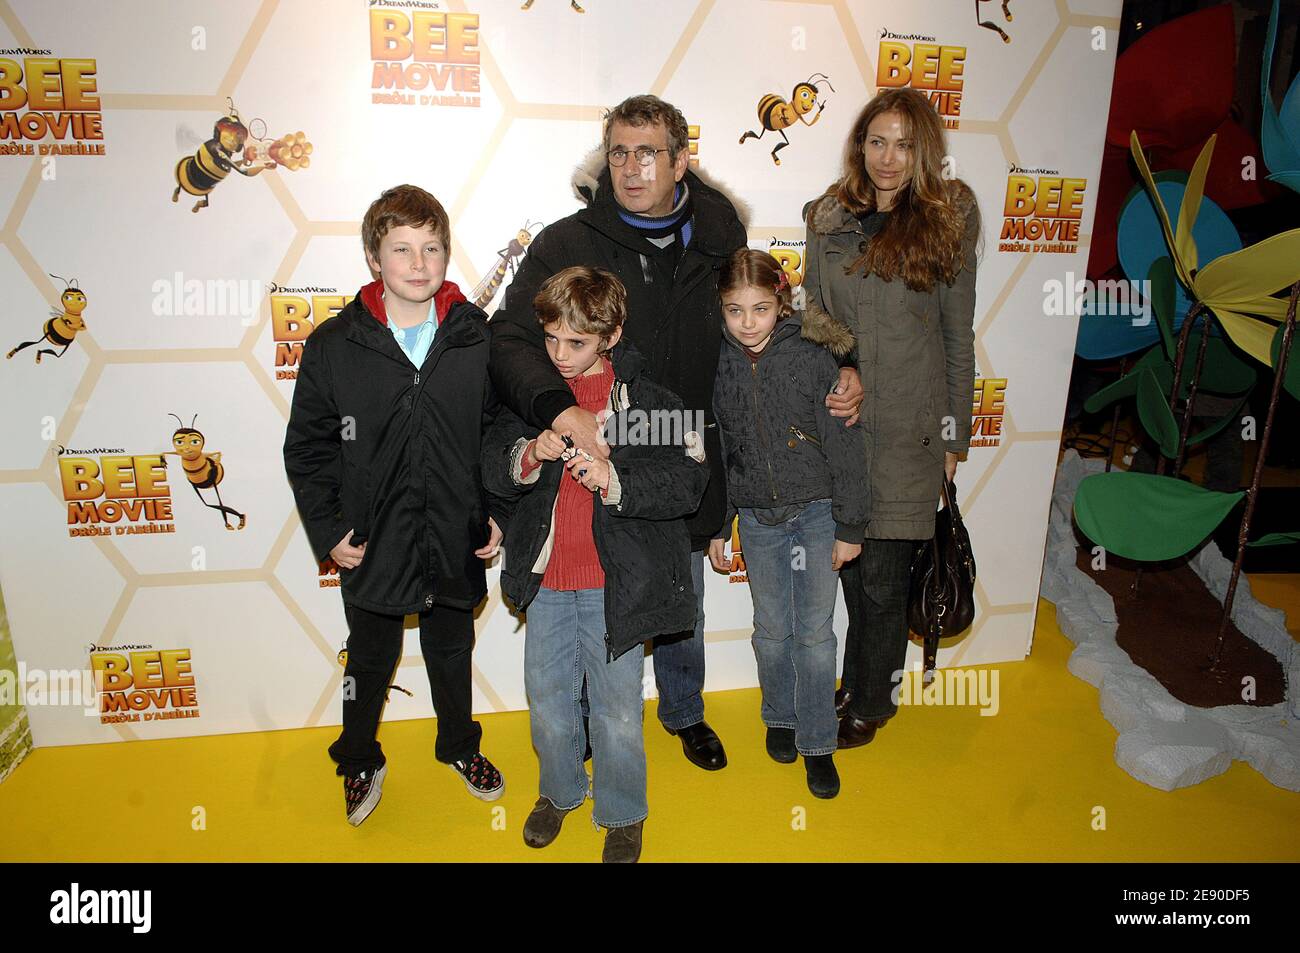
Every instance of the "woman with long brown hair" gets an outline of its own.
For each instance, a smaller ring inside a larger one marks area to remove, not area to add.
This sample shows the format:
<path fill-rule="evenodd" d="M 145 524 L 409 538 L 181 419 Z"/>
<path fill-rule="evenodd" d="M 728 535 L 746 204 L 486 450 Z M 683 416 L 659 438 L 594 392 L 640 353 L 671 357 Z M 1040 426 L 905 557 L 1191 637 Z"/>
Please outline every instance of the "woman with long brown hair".
<path fill-rule="evenodd" d="M 850 617 L 842 684 L 835 698 L 841 717 L 837 744 L 843 749 L 867 744 L 897 709 L 892 690 L 904 665 L 907 643 L 906 610 L 910 561 L 916 541 L 931 538 L 942 480 L 953 476 L 959 458 L 969 447 L 974 370 L 973 321 L 980 218 L 972 191 L 959 180 L 945 177 L 945 144 L 941 119 L 923 95 L 910 88 L 881 92 L 866 105 L 854 123 L 845 150 L 841 177 L 804 209 L 807 226 L 806 309 L 822 309 L 853 332 L 864 398 L 859 414 L 869 440 L 866 473 L 872 504 L 861 559 L 840 573 Z"/>

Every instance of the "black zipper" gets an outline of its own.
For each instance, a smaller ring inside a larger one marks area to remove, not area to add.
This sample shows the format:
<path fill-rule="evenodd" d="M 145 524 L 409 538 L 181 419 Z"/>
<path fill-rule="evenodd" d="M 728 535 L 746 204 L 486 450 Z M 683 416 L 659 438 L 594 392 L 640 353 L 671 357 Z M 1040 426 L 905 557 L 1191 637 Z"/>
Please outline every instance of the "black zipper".
<path fill-rule="evenodd" d="M 778 501 L 771 461 L 771 456 L 764 435 L 764 431 L 759 410 L 759 404 L 757 362 L 751 362 L 752 381 L 753 385 L 752 389 L 755 423 L 762 451 L 766 462 L 769 479 L 769 486 L 773 502 Z"/>

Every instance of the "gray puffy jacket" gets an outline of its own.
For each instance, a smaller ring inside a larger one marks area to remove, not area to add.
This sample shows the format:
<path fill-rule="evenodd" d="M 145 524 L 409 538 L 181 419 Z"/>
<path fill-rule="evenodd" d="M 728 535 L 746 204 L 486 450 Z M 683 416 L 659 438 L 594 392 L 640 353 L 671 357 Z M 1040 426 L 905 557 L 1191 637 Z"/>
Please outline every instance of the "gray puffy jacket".
<path fill-rule="evenodd" d="M 758 362 L 752 362 L 741 346 L 725 329 L 714 393 L 714 412 L 720 428 L 727 487 L 727 518 L 716 536 L 728 537 L 737 507 L 776 508 L 830 498 L 839 541 L 862 543 L 868 515 L 866 439 L 860 424 L 845 428 L 843 420 L 831 416 L 823 401 L 840 377 L 837 357 L 849 353 L 854 345 L 850 333 L 818 308 L 801 316 L 797 314 L 779 323 Z"/>

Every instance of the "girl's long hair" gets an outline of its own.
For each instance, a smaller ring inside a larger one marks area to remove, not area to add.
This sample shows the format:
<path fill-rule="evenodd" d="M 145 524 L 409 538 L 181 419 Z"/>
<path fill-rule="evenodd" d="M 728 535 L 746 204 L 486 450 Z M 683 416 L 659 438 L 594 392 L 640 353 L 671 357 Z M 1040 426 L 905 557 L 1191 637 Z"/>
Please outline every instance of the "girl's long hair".
<path fill-rule="evenodd" d="M 790 317 L 793 312 L 791 283 L 781 266 L 770 254 L 742 246 L 733 252 L 721 268 L 718 280 L 718 289 L 720 298 L 739 288 L 750 286 L 770 291 L 776 299 L 778 307 L 778 321 Z"/>
<path fill-rule="evenodd" d="M 901 115 L 904 136 L 912 141 L 910 182 L 900 188 L 883 228 L 868 242 L 867 249 L 846 270 L 878 275 L 887 282 L 901 276 L 907 287 L 917 291 L 930 291 L 938 281 L 951 284 L 963 265 L 963 236 L 968 214 L 978 214 L 971 203 L 969 209 L 959 206 L 957 197 L 968 189 L 958 180 L 946 181 L 942 175 L 945 150 L 943 123 L 924 95 L 910 88 L 883 91 L 867 103 L 853 124 L 844 152 L 842 177 L 826 191 L 855 217 L 876 210 L 876 191 L 866 168 L 865 153 L 868 127 L 877 116 L 893 111 Z"/>

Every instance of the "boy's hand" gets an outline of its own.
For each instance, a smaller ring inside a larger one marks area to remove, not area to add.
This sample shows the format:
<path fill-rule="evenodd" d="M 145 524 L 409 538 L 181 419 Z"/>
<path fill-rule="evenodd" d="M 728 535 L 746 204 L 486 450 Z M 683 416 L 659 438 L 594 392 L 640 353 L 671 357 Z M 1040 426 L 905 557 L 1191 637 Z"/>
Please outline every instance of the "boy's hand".
<path fill-rule="evenodd" d="M 724 550 L 725 540 L 721 539 L 712 539 L 709 544 L 708 551 L 708 556 L 711 564 L 715 571 L 724 574 L 729 574 L 731 570 L 731 564 L 730 560 L 726 559 Z"/>
<path fill-rule="evenodd" d="M 576 446 L 587 450 L 594 455 L 602 459 L 609 459 L 609 446 L 605 441 L 595 414 L 579 407 L 575 406 L 569 408 L 555 418 L 550 428 L 560 434 L 568 434 L 573 440 Z"/>
<path fill-rule="evenodd" d="M 553 461 L 559 459 L 566 448 L 562 438 L 554 430 L 543 430 L 530 446 L 529 455 L 534 465 L 538 465 L 544 461 Z"/>
<path fill-rule="evenodd" d="M 364 556 L 366 544 L 364 543 L 359 547 L 351 546 L 350 541 L 354 530 L 349 530 L 345 536 L 330 552 L 330 556 L 340 568 L 355 569 L 360 563 Z"/>
<path fill-rule="evenodd" d="M 840 540 L 835 540 L 833 545 L 832 560 L 832 569 L 838 571 L 847 563 L 852 561 L 860 556 L 862 549 L 862 544 L 847 543 Z"/>
<path fill-rule="evenodd" d="M 498 553 L 503 536 L 502 532 L 492 517 L 489 517 L 490 538 L 486 545 L 474 551 L 474 555 L 481 559 L 487 560 L 492 558 Z"/>
<path fill-rule="evenodd" d="M 610 467 L 609 463 L 581 450 L 575 450 L 565 464 L 571 476 L 589 490 L 595 491 L 608 489 L 610 477 Z"/>
<path fill-rule="evenodd" d="M 860 406 L 863 400 L 864 394 L 858 370 L 854 368 L 840 368 L 839 381 L 824 401 L 832 416 L 846 418 L 845 427 L 852 426 L 858 419 Z"/>

